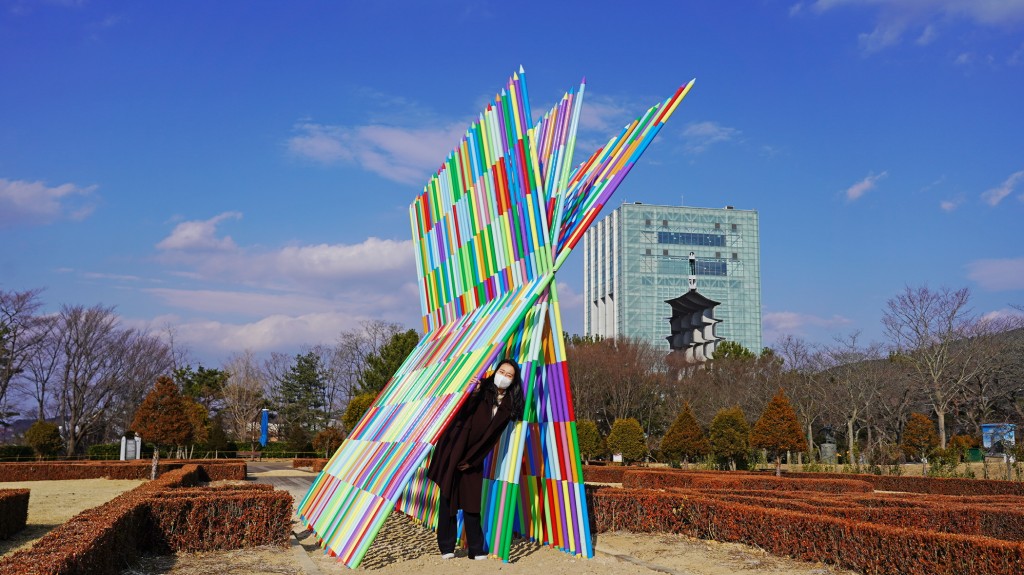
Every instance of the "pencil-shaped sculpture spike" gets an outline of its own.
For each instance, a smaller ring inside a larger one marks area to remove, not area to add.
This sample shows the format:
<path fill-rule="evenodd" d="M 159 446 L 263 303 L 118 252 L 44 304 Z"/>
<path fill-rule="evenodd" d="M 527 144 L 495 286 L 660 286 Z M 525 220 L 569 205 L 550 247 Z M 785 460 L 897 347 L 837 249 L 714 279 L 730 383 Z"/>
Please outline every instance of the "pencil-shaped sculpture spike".
<path fill-rule="evenodd" d="M 593 555 L 555 278 L 556 272 L 600 210 L 692 86 L 692 81 L 631 123 L 577 167 L 570 170 L 586 82 L 569 91 L 533 126 L 524 70 L 520 67 L 475 121 L 409 207 L 425 335 L 314 482 L 298 507 L 301 520 L 313 530 L 324 549 L 350 567 L 357 567 L 394 506 L 433 529 L 437 520 L 437 487 L 424 476 L 424 468 L 437 441 L 467 397 L 470 379 L 484 375 L 500 357 L 511 357 L 521 365 L 526 403 L 523 420 L 509 426 L 486 462 L 481 518 L 491 555 L 508 561 L 513 530 L 532 539 L 586 558 Z"/>

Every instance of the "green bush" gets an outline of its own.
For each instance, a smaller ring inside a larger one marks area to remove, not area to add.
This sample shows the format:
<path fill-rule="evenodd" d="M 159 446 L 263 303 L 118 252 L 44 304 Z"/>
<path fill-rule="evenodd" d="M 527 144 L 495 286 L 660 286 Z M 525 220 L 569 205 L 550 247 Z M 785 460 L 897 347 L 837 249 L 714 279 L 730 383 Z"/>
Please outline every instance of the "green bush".
<path fill-rule="evenodd" d="M 638 421 L 632 417 L 625 419 L 616 419 L 613 424 L 611 432 L 607 439 L 607 447 L 613 453 L 621 453 L 624 463 L 640 461 L 647 455 L 647 447 L 643 429 Z"/>
<path fill-rule="evenodd" d="M 40 458 L 57 456 L 64 449 L 64 443 L 57 425 L 51 422 L 39 421 L 35 421 L 25 433 L 25 440 Z"/>
<path fill-rule="evenodd" d="M 88 446 L 86 453 L 89 459 L 106 460 L 119 460 L 121 448 L 120 442 L 115 443 L 97 444 Z"/>
<path fill-rule="evenodd" d="M 35 458 L 35 453 L 31 447 L 24 445 L 0 445 L 0 461 L 8 461 L 31 460 Z"/>

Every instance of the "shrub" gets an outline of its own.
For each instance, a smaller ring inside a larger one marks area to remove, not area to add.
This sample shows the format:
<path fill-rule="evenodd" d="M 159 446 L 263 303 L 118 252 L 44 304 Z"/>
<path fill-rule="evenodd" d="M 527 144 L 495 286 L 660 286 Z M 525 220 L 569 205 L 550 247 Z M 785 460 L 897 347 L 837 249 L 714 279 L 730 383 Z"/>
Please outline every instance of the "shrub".
<path fill-rule="evenodd" d="M 22 445 L 0 445 L 0 461 L 10 461 L 31 460 L 35 458 L 34 450 L 31 447 Z"/>
<path fill-rule="evenodd" d="M 342 422 L 347 432 L 351 433 L 364 415 L 376 399 L 377 393 L 364 393 L 357 395 L 350 400 L 342 417 Z"/>
<path fill-rule="evenodd" d="M 639 422 L 633 418 L 615 419 L 611 431 L 607 439 L 607 446 L 612 453 L 620 453 L 625 463 L 640 461 L 648 454 L 643 430 Z"/>
<path fill-rule="evenodd" d="M 732 471 L 737 468 L 737 460 L 742 460 L 747 454 L 750 429 L 742 410 L 738 405 L 731 408 L 719 410 L 712 421 L 709 434 L 712 451 L 718 457 L 727 460 Z"/>
<path fill-rule="evenodd" d="M 711 446 L 703 431 L 692 412 L 689 404 L 687 401 L 661 442 L 661 450 L 670 461 L 686 461 L 695 460 L 711 452 Z"/>
<path fill-rule="evenodd" d="M 316 434 L 312 442 L 312 446 L 315 452 L 324 454 L 324 457 L 330 457 L 341 445 L 344 440 L 344 434 L 340 429 L 333 427 L 328 427 Z"/>
<path fill-rule="evenodd" d="M 766 450 L 774 458 L 777 476 L 781 474 L 781 454 L 786 451 L 803 451 L 807 449 L 807 443 L 796 415 L 784 391 L 780 388 L 772 400 L 768 403 L 759 419 L 755 424 L 750 433 L 750 444 L 752 448 Z"/>
<path fill-rule="evenodd" d="M 110 443 L 106 444 L 97 444 L 91 445 L 86 449 L 86 453 L 89 459 L 106 460 L 119 460 L 121 447 L 120 443 Z"/>
<path fill-rule="evenodd" d="M 25 441 L 35 452 L 39 458 L 55 456 L 64 449 L 64 443 L 61 437 L 59 429 L 57 425 L 53 423 L 44 421 L 36 421 L 25 431 Z"/>
<path fill-rule="evenodd" d="M 935 425 L 926 415 L 919 413 L 912 413 L 903 433 L 901 446 L 908 460 L 921 461 L 929 456 L 930 452 L 939 445 L 939 440 Z"/>
<path fill-rule="evenodd" d="M 597 427 L 596 423 L 590 420 L 580 420 L 576 422 L 577 438 L 581 458 L 586 462 L 606 454 L 607 450 L 604 439 L 601 436 Z"/>

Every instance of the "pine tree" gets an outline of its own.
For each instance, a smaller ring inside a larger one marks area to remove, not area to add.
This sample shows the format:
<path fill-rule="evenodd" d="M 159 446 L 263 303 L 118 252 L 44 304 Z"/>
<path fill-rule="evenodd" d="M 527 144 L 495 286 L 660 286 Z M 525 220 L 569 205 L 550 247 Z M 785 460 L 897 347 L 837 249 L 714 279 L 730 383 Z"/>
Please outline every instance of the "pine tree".
<path fill-rule="evenodd" d="M 919 413 L 912 413 L 902 435 L 901 448 L 908 459 L 924 461 L 939 444 L 939 439 L 934 422 L 926 415 Z"/>
<path fill-rule="evenodd" d="M 358 377 L 360 388 L 360 393 L 371 393 L 376 395 L 384 388 L 419 342 L 419 334 L 414 330 L 410 329 L 405 332 L 396 333 L 383 345 L 377 353 L 371 354 L 365 359 L 366 365 Z"/>
<path fill-rule="evenodd" d="M 577 434 L 577 438 L 581 457 L 586 463 L 595 458 L 606 453 L 607 449 L 597 427 L 596 422 L 589 420 L 580 420 L 576 422 Z"/>
<path fill-rule="evenodd" d="M 750 446 L 756 449 L 764 449 L 768 451 L 770 456 L 774 457 L 776 466 L 776 476 L 781 476 L 781 456 L 784 451 L 801 451 L 806 449 L 806 442 L 800 424 L 784 390 L 780 388 L 776 394 L 766 406 L 760 418 L 755 424 L 750 434 Z"/>
<path fill-rule="evenodd" d="M 278 391 L 278 406 L 283 435 L 293 451 L 303 451 L 315 433 L 326 425 L 326 408 L 325 392 L 326 384 L 320 357 L 313 351 L 297 355 L 294 363 L 281 379 Z"/>
<path fill-rule="evenodd" d="M 607 446 L 612 453 L 620 453 L 625 464 L 642 460 L 647 454 L 647 448 L 643 429 L 638 421 L 632 417 L 626 419 L 616 419 L 613 424 L 611 432 L 607 439 Z"/>
<path fill-rule="evenodd" d="M 193 426 L 189 416 L 186 403 L 180 394 L 178 387 L 170 377 L 162 376 L 157 378 L 155 386 L 146 396 L 136 413 L 130 427 L 145 440 L 155 444 L 160 448 L 185 445 L 191 441 L 193 436 Z"/>
<path fill-rule="evenodd" d="M 735 471 L 737 467 L 737 461 L 745 458 L 748 452 L 749 438 L 749 425 L 742 410 L 739 406 L 719 410 L 712 421 L 709 434 L 712 451 L 716 456 L 727 460 L 731 470 Z"/>
<path fill-rule="evenodd" d="M 661 441 L 661 450 L 672 461 L 681 461 L 688 462 L 710 453 L 711 447 L 707 438 L 692 412 L 689 403 L 687 402 Z"/>

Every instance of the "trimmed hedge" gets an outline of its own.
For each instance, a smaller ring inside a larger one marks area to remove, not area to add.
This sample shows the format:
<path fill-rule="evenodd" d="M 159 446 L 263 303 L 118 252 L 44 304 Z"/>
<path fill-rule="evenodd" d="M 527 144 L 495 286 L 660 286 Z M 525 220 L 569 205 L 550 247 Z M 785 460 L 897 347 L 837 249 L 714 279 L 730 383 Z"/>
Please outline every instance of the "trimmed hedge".
<path fill-rule="evenodd" d="M 708 499 L 697 495 L 646 490 L 603 488 L 594 491 L 592 512 L 598 532 L 617 530 L 680 533 L 701 538 L 740 542 L 761 547 L 774 554 L 833 564 L 871 574 L 942 575 L 963 574 L 1015 575 L 1024 572 L 1024 544 L 976 536 L 934 532 L 921 529 L 895 527 L 795 511 L 762 508 L 743 504 Z"/>
<path fill-rule="evenodd" d="M 850 474 L 785 472 L 783 477 L 812 477 L 826 479 L 854 479 L 869 482 L 875 490 L 948 495 L 1024 495 L 1024 483 L 999 480 L 971 479 L 967 478 L 938 478 L 915 476 L 888 476 L 865 474 Z"/>
<path fill-rule="evenodd" d="M 26 489 L 5 489 L 0 491 L 0 539 L 6 539 L 25 528 L 27 520 L 30 491 Z"/>
<path fill-rule="evenodd" d="M 313 472 L 321 472 L 329 461 L 329 459 L 319 458 L 296 458 L 292 460 L 292 467 L 295 468 L 310 467 Z"/>
<path fill-rule="evenodd" d="M 69 462 L 69 461 L 0 463 L 0 482 L 88 479 L 100 478 L 119 479 L 149 479 L 151 472 L 151 461 L 135 460 L 131 461 Z M 210 481 L 235 479 L 243 481 L 246 477 L 246 465 L 244 461 L 232 460 L 161 460 L 158 464 L 158 477 L 187 465 L 201 465 Z"/>
<path fill-rule="evenodd" d="M 594 483 L 622 483 L 624 474 L 628 468 L 620 466 L 583 466 L 583 473 L 584 481 Z"/>
<path fill-rule="evenodd" d="M 664 471 L 639 471 L 632 470 L 624 472 L 622 480 L 623 488 L 632 489 L 698 488 L 713 489 L 746 489 L 800 491 L 810 491 L 836 493 L 871 492 L 873 487 L 867 482 L 848 479 L 799 479 L 750 474 L 708 473 L 699 473 Z"/>
<path fill-rule="evenodd" d="M 82 512 L 46 535 L 30 548 L 16 552 L 0 562 L 0 575 L 116 575 L 141 551 L 187 551 L 201 549 L 231 549 L 264 544 L 285 544 L 290 528 L 292 497 L 286 492 L 276 492 L 262 486 L 230 485 L 200 489 L 194 488 L 219 472 L 214 469 L 222 465 L 199 465 L 189 463 L 95 508 Z"/>

